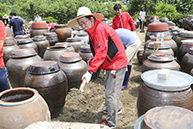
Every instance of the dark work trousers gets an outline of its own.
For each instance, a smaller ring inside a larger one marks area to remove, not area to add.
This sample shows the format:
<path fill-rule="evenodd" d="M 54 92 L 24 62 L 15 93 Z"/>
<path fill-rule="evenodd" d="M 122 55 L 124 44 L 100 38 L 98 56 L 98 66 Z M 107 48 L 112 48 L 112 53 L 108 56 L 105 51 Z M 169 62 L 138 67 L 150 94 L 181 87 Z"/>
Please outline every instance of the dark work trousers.
<path fill-rule="evenodd" d="M 1 68 L 0 69 L 0 92 L 5 90 L 10 89 L 10 87 L 7 79 L 8 75 L 7 68 L 5 67 Z"/>
<path fill-rule="evenodd" d="M 144 21 L 141 21 L 141 19 L 139 19 L 140 25 L 140 30 L 144 30 Z"/>

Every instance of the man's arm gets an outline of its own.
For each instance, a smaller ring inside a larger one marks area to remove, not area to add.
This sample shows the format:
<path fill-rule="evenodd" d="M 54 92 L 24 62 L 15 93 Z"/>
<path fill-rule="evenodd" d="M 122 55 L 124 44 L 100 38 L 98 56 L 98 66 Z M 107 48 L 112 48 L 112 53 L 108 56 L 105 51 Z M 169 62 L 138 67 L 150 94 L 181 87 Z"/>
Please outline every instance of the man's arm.
<path fill-rule="evenodd" d="M 24 23 L 22 26 L 24 31 L 24 34 L 26 34 L 26 31 Z"/>

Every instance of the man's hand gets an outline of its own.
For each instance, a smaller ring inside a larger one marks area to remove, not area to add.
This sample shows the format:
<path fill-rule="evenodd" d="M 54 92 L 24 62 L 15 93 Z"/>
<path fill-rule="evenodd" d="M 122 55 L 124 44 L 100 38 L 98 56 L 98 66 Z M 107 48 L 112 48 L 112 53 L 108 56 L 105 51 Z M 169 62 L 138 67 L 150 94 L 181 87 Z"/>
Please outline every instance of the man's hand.
<path fill-rule="evenodd" d="M 86 83 L 87 83 L 91 80 L 92 74 L 91 72 L 87 71 L 82 77 L 82 82 L 85 78 L 86 79 Z"/>

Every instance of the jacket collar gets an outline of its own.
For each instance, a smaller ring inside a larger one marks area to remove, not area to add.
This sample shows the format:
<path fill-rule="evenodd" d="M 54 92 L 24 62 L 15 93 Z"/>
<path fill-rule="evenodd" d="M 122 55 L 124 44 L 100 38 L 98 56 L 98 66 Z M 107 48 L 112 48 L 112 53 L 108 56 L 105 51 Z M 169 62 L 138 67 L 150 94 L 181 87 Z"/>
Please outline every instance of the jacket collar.
<path fill-rule="evenodd" d="M 94 25 L 94 26 L 86 30 L 86 32 L 89 32 L 90 34 L 94 33 L 95 30 L 98 25 L 101 21 L 95 20 Z"/>

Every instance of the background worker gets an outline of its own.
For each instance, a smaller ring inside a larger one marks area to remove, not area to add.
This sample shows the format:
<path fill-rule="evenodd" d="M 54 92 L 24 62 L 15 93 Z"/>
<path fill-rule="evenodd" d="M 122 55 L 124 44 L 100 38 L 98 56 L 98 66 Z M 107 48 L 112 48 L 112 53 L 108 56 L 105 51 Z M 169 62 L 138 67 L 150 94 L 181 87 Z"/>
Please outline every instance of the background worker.
<path fill-rule="evenodd" d="M 2 18 L 5 25 L 6 26 L 9 20 L 9 17 L 6 13 Z"/>
<path fill-rule="evenodd" d="M 82 77 L 82 79 L 86 79 L 87 83 L 90 81 L 93 72 L 95 73 L 98 69 L 99 67 L 104 70 L 106 70 L 105 87 L 105 102 L 107 110 L 107 115 L 106 119 L 102 124 L 101 122 L 101 126 L 107 126 L 111 128 L 115 127 L 117 123 L 117 119 L 119 106 L 118 106 L 121 89 L 127 64 L 128 64 L 126 55 L 123 44 L 120 38 L 116 32 L 110 27 L 106 24 L 100 21 L 101 20 L 105 17 L 101 14 L 92 14 L 89 8 L 85 7 L 80 7 L 77 14 L 77 17 L 68 22 L 68 26 L 72 27 L 76 27 L 81 26 L 81 28 L 85 31 L 86 31 L 89 36 L 89 38 L 91 50 L 94 56 L 89 62 L 89 66 L 88 70 Z"/>
<path fill-rule="evenodd" d="M 114 8 L 116 15 L 113 19 L 112 23 L 112 27 L 113 29 L 124 28 L 130 30 L 134 32 L 136 31 L 136 28 L 133 20 L 129 13 L 125 12 L 122 12 L 122 8 L 121 4 L 116 4 L 115 3 Z"/>
<path fill-rule="evenodd" d="M 128 84 L 129 78 L 131 71 L 132 64 L 132 60 L 137 52 L 139 47 L 140 47 L 141 43 L 141 41 L 138 36 L 131 31 L 127 29 L 121 28 L 115 30 L 121 39 L 125 48 L 126 53 L 128 61 L 129 66 L 128 64 L 127 68 L 128 70 L 126 71 L 124 81 L 122 86 L 122 90 L 128 88 Z"/>
<path fill-rule="evenodd" d="M 144 32 L 144 20 L 146 16 L 145 8 L 142 8 L 140 12 L 139 13 L 140 28 L 140 31 L 143 32 Z"/>
<path fill-rule="evenodd" d="M 7 77 L 8 77 L 8 72 L 6 67 L 4 63 L 3 56 L 3 48 L 4 42 L 6 38 L 6 32 L 4 23 L 1 21 L 0 22 L 0 92 L 4 91 L 5 90 L 10 89 L 10 88 Z"/>
<path fill-rule="evenodd" d="M 26 31 L 24 23 L 22 19 L 17 17 L 15 12 L 11 12 L 10 14 L 11 16 L 11 20 L 8 22 L 7 27 L 11 27 L 13 30 L 14 36 L 18 35 L 22 35 L 26 34 Z"/>
<path fill-rule="evenodd" d="M 36 13 L 36 16 L 34 21 L 37 22 L 42 22 L 42 18 L 40 17 L 38 13 Z"/>

